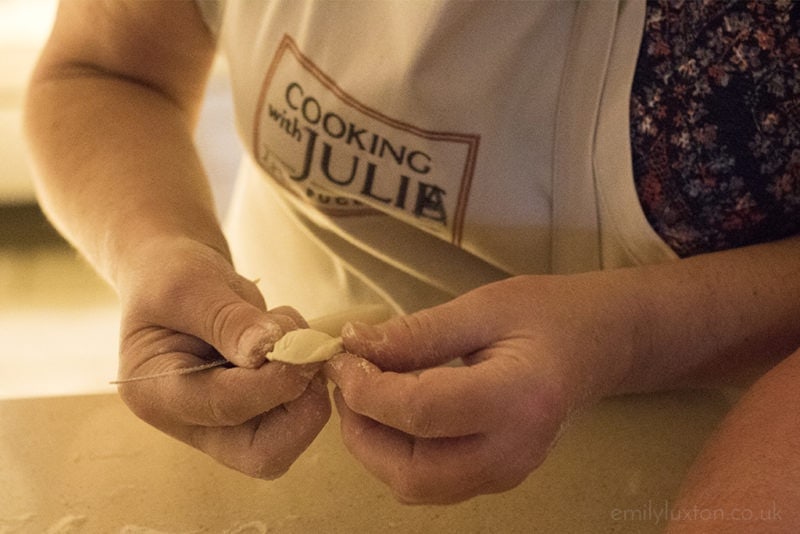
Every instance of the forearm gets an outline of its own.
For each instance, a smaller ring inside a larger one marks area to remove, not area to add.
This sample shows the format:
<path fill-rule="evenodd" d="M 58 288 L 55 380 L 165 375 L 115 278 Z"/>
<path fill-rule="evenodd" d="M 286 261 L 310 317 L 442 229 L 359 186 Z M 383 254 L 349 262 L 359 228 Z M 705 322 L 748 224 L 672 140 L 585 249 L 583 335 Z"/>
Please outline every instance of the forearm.
<path fill-rule="evenodd" d="M 225 246 L 214 211 L 210 189 L 194 148 L 192 130 L 201 105 L 204 86 L 214 54 L 214 44 L 191 1 L 145 2 L 119 0 L 107 3 L 73 0 L 60 3 L 53 31 L 33 74 L 26 101 L 25 129 L 31 150 L 37 188 L 42 205 L 57 226 L 111 282 L 119 266 L 135 256 L 141 245 L 157 237 L 190 237 L 224 251 Z"/>
<path fill-rule="evenodd" d="M 678 499 L 672 507 L 675 512 L 669 533 L 730 532 L 754 531 L 763 532 L 797 532 L 800 528 L 800 431 L 797 417 L 800 407 L 798 388 L 800 381 L 800 351 L 797 351 L 760 379 L 731 412 L 691 469 Z"/>
<path fill-rule="evenodd" d="M 638 301 L 630 323 L 635 349 L 624 377 L 616 386 L 615 392 L 645 391 L 678 385 L 698 380 L 718 380 L 726 373 L 739 370 L 746 366 L 776 363 L 800 345 L 800 245 L 800 237 L 781 241 L 700 256 L 667 264 L 636 268 L 607 274 L 628 298 Z"/>
<path fill-rule="evenodd" d="M 189 236 L 224 250 L 224 244 L 215 215 L 210 190 L 192 143 L 191 119 L 171 101 L 154 89 L 120 78 L 84 71 L 69 77 L 41 80 L 32 85 L 28 98 L 26 124 L 35 163 L 37 187 L 42 205 L 58 227 L 84 253 L 103 275 L 113 280 L 118 260 L 134 253 L 138 245 L 155 236 Z"/>

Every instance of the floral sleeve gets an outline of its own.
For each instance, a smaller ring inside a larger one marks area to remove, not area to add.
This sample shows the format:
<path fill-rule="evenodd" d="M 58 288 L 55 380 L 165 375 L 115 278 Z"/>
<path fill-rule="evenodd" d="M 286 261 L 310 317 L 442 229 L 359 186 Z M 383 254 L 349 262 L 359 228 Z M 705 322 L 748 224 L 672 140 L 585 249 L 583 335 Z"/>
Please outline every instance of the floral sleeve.
<path fill-rule="evenodd" d="M 654 230 L 682 257 L 779 239 L 800 232 L 800 1 L 648 0 L 645 27 L 630 100 L 630 127 L 635 183 L 643 210 Z"/>

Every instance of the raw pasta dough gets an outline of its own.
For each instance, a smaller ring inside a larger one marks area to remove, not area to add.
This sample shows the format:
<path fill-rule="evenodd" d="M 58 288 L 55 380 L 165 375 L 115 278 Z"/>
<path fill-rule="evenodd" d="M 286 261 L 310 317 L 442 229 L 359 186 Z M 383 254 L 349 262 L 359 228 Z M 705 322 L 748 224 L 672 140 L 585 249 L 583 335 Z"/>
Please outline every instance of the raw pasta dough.
<path fill-rule="evenodd" d="M 266 355 L 269 361 L 279 361 L 294 364 L 302 364 L 325 361 L 344 350 L 341 337 L 333 337 L 326 333 L 314 329 L 306 328 L 291 331 L 285 334 L 274 346 L 272 351 Z"/>
<path fill-rule="evenodd" d="M 373 324 L 380 322 L 389 318 L 392 314 L 391 310 L 381 305 L 365 305 L 356 307 L 343 312 L 318 318 L 309 322 L 311 327 L 288 332 L 275 344 L 272 351 L 266 355 L 269 361 L 279 361 L 287 363 L 298 364 L 326 361 L 336 354 L 345 351 L 340 337 L 335 337 L 341 330 L 342 326 L 349 321 L 361 321 Z"/>

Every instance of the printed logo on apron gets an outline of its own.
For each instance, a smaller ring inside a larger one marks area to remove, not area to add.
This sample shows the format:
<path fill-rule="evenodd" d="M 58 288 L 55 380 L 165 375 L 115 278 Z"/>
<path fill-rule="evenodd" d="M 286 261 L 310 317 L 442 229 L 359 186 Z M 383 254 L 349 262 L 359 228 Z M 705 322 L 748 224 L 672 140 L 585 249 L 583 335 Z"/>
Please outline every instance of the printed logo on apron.
<path fill-rule="evenodd" d="M 429 131 L 387 116 L 359 102 L 349 95 L 302 53 L 292 39 L 285 35 L 266 74 L 257 105 L 253 134 L 253 151 L 260 166 L 283 187 L 330 216 L 352 216 L 382 212 L 407 221 L 456 244 L 461 241 L 463 223 L 479 142 L 479 135 Z"/>

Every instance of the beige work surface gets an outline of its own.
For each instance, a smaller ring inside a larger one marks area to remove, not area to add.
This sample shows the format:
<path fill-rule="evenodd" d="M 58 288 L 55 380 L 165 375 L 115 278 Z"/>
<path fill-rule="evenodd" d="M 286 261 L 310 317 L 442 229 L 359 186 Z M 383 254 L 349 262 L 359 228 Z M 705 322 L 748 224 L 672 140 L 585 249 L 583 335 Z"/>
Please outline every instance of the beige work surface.
<path fill-rule="evenodd" d="M 663 513 L 701 444 L 731 405 L 724 393 L 696 391 L 621 398 L 607 401 L 573 421 L 546 463 L 515 490 L 504 494 L 479 497 L 459 505 L 410 507 L 396 503 L 387 490 L 364 471 L 341 446 L 336 416 L 286 476 L 273 482 L 251 479 L 221 466 L 200 453 L 156 431 L 132 415 L 115 395 L 74 396 L 0 401 L 0 533 L 148 533 L 159 532 L 296 533 L 411 532 L 415 533 L 532 532 L 552 533 L 659 532 L 663 526 Z"/>

